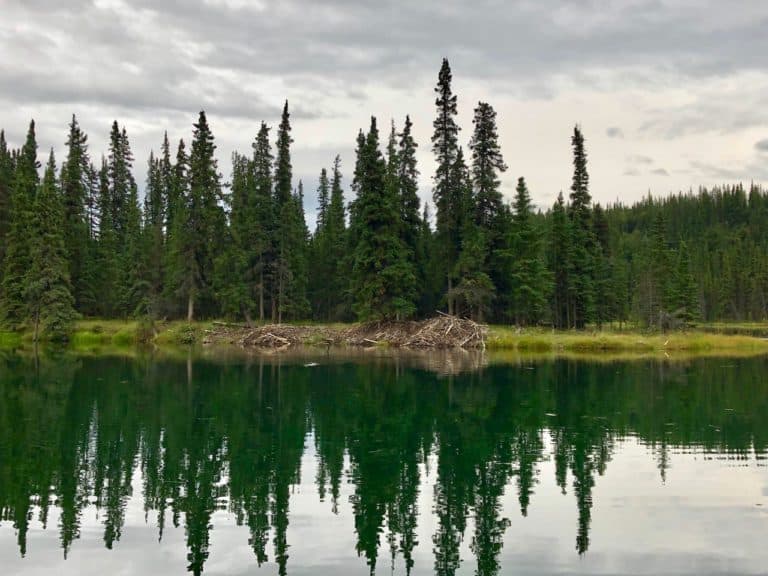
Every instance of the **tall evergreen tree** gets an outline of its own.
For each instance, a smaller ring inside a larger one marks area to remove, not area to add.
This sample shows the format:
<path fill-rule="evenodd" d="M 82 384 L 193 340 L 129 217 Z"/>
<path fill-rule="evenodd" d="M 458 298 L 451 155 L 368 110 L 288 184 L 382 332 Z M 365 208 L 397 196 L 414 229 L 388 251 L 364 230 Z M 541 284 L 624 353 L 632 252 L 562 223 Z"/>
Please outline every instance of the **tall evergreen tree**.
<path fill-rule="evenodd" d="M 507 170 L 498 140 L 498 133 L 495 110 L 486 102 L 479 102 L 474 112 L 474 130 L 470 145 L 472 156 L 472 174 L 475 224 L 480 228 L 485 239 L 487 255 L 484 271 L 491 280 L 497 293 L 495 317 L 502 317 L 509 308 L 509 278 L 511 274 L 509 257 L 510 251 L 509 247 L 511 219 L 500 190 L 499 174 Z"/>
<path fill-rule="evenodd" d="M 64 240 L 68 255 L 70 277 L 76 304 L 79 308 L 92 307 L 96 299 L 96 295 L 93 280 L 85 273 L 93 268 L 88 260 L 89 256 L 90 231 L 86 216 L 91 181 L 89 172 L 90 164 L 86 134 L 82 131 L 74 114 L 69 126 L 69 133 L 66 145 L 68 153 L 61 172 L 61 185 L 63 197 L 65 222 L 64 229 Z"/>
<path fill-rule="evenodd" d="M 286 100 L 284 106 L 280 124 L 278 128 L 276 150 L 277 148 L 277 154 L 275 166 L 275 196 L 277 204 L 280 207 L 290 200 L 292 192 L 292 164 L 291 160 L 290 147 L 293 142 L 291 134 L 290 114 L 288 108 L 288 101 Z"/>
<path fill-rule="evenodd" d="M 269 128 L 263 121 L 253 146 L 254 210 L 255 221 L 251 232 L 255 260 L 253 274 L 258 294 L 258 302 L 259 318 L 262 322 L 265 318 L 266 305 L 275 251 L 275 237 L 277 229 L 276 215 L 272 193 L 273 182 L 272 173 L 273 156 L 269 139 Z"/>
<path fill-rule="evenodd" d="M 549 241 L 549 265 L 553 280 L 552 309 L 553 325 L 559 329 L 569 328 L 571 324 L 570 305 L 569 275 L 571 254 L 571 242 L 570 223 L 567 216 L 567 211 L 562 192 L 560 192 L 551 212 L 551 233 Z"/>
<path fill-rule="evenodd" d="M 594 240 L 593 265 L 594 279 L 593 277 L 595 299 L 594 306 L 594 319 L 599 329 L 616 314 L 616 289 L 614 276 L 609 234 L 608 223 L 603 209 L 600 204 L 595 204 L 592 216 Z"/>
<path fill-rule="evenodd" d="M 275 237 L 275 255 L 273 267 L 272 321 L 282 322 L 284 317 L 296 318 L 301 317 L 308 312 L 308 302 L 306 292 L 306 251 L 307 234 L 303 211 L 303 193 L 292 195 L 292 165 L 290 147 L 292 143 L 290 117 L 287 100 L 283 109 L 281 122 L 278 128 L 274 183 L 274 196 L 275 212 L 278 216 Z"/>
<path fill-rule="evenodd" d="M 75 301 L 71 291 L 64 233 L 66 222 L 61 201 L 62 196 L 56 184 L 56 167 L 53 150 L 51 150 L 42 185 L 34 200 L 33 216 L 31 221 L 30 266 L 25 276 L 23 294 L 28 318 L 33 330 L 33 337 L 36 342 L 42 338 L 50 340 L 66 340 L 76 318 Z"/>
<path fill-rule="evenodd" d="M 197 305 L 203 304 L 202 313 L 211 313 L 213 309 L 210 292 L 212 285 L 213 261 L 224 235 L 225 223 L 225 214 L 219 202 L 222 198 L 219 172 L 214 154 L 216 148 L 213 135 L 208 124 L 205 112 L 200 111 L 198 122 L 194 126 L 193 138 L 189 159 L 188 194 L 184 208 L 184 224 L 175 266 L 181 273 L 177 275 L 181 281 L 179 289 L 186 299 L 187 318 L 190 322 L 195 319 Z"/>
<path fill-rule="evenodd" d="M 437 95 L 435 103 L 437 110 L 437 116 L 433 123 L 432 149 L 436 156 L 437 166 L 434 179 L 433 200 L 436 207 L 436 217 L 438 244 L 441 249 L 440 260 L 443 264 L 443 276 L 447 284 L 448 293 L 452 292 L 454 271 L 461 249 L 461 213 L 463 206 L 461 202 L 457 202 L 457 191 L 460 187 L 451 179 L 456 170 L 455 165 L 459 151 L 458 140 L 459 127 L 456 122 L 457 108 L 457 98 L 452 91 L 452 74 L 448 60 L 444 58 L 441 66 L 435 91 Z M 452 298 L 448 298 L 448 313 L 454 313 Z"/>
<path fill-rule="evenodd" d="M 347 268 L 346 250 L 347 242 L 346 213 L 342 183 L 341 160 L 338 154 L 334 160 L 332 172 L 330 200 L 327 213 L 326 232 L 327 257 L 329 261 L 334 263 L 334 269 L 329 286 L 329 290 L 334 296 L 330 311 L 330 320 L 341 320 L 348 319 L 350 314 L 345 294 L 348 290 L 348 281 L 350 274 Z"/>
<path fill-rule="evenodd" d="M 98 240 L 95 250 L 95 284 L 100 295 L 95 308 L 97 314 L 106 317 L 111 317 L 115 315 L 117 307 L 117 300 L 119 265 L 117 257 L 118 251 L 118 242 L 113 218 L 111 185 L 109 165 L 106 158 L 102 158 L 102 164 L 98 174 L 98 193 L 97 204 L 99 217 L 98 234 Z"/>
<path fill-rule="evenodd" d="M 510 315 L 518 325 L 536 324 L 544 317 L 549 295 L 550 281 L 543 255 L 541 236 L 534 223 L 530 195 L 524 177 L 519 177 L 514 202 L 513 223 L 509 242 L 512 254 L 511 303 Z"/>
<path fill-rule="evenodd" d="M 352 277 L 352 291 L 354 295 L 354 309 L 360 319 L 367 320 L 405 318 L 415 311 L 415 294 L 408 291 L 414 284 L 412 269 L 408 266 L 404 244 L 399 235 L 400 227 L 398 198 L 392 194 L 392 187 L 387 185 L 387 168 L 379 147 L 379 136 L 376 119 L 372 117 L 371 125 L 358 161 L 356 212 L 358 240 L 354 250 L 354 265 Z"/>
<path fill-rule="evenodd" d="M 3 261 L 6 249 L 6 237 L 8 233 L 10 225 L 10 212 L 11 190 L 13 177 L 14 165 L 11 152 L 8 148 L 4 131 L 0 129 L 0 284 L 2 280 Z"/>
<path fill-rule="evenodd" d="M 674 277 L 673 296 L 673 304 L 679 320 L 686 326 L 691 324 L 699 319 L 699 289 L 691 268 L 691 260 L 689 251 L 686 241 L 681 241 L 679 245 L 676 265 Z"/>
<path fill-rule="evenodd" d="M 2 287 L 0 301 L 0 322 L 9 327 L 16 328 L 22 325 L 26 317 L 27 307 L 24 294 L 26 283 L 26 275 L 31 265 L 30 245 L 32 240 L 32 219 L 35 199 L 39 185 L 39 177 L 38 170 L 40 165 L 37 159 L 37 145 L 34 120 L 31 120 L 25 142 L 17 156 L 10 202 L 10 227 L 5 241 L 6 248 L 3 266 Z"/>
<path fill-rule="evenodd" d="M 584 138 L 579 126 L 575 126 L 572 140 L 574 173 L 571 189 L 569 213 L 571 224 L 571 253 L 568 285 L 571 307 L 570 313 L 572 326 L 582 330 L 592 318 L 594 311 L 594 238 L 591 217 L 591 197 L 589 193 L 589 178 L 587 170 L 587 156 L 584 144 Z"/>
<path fill-rule="evenodd" d="M 324 167 L 320 174 L 317 193 L 318 197 L 318 207 L 315 232 L 312 239 L 311 283 L 312 303 L 316 317 L 323 319 L 327 319 L 331 316 L 332 302 L 337 295 L 331 291 L 333 277 L 336 273 L 336 262 L 331 259 L 328 232 L 328 228 L 330 205 L 330 184 L 327 171 Z"/>
<path fill-rule="evenodd" d="M 252 176 L 252 164 L 248 158 L 234 151 L 232 158 L 231 199 L 230 219 L 224 249 L 216 257 L 217 275 L 217 296 L 225 314 L 245 318 L 249 326 L 253 326 L 253 312 L 255 308 L 252 288 L 254 284 L 252 273 L 252 248 L 249 236 L 254 223 L 254 180 Z"/>
<path fill-rule="evenodd" d="M 164 277 L 165 231 L 167 194 L 170 182 L 170 165 L 168 165 L 167 135 L 163 144 L 163 156 L 157 160 L 151 151 L 148 163 L 148 168 L 144 201 L 143 245 L 146 253 L 141 256 L 145 261 L 146 312 L 150 318 L 158 318 L 161 312 Z"/>
<path fill-rule="evenodd" d="M 419 250 L 420 237 L 422 226 L 420 211 L 421 203 L 418 194 L 418 181 L 419 173 L 417 165 L 416 154 L 417 145 L 412 134 L 412 123 L 409 116 L 406 116 L 402 132 L 399 135 L 397 154 L 398 163 L 397 168 L 398 191 L 400 200 L 400 218 L 402 225 L 402 231 L 401 236 L 408 252 L 407 256 L 413 268 L 419 286 L 423 286 L 425 279 L 423 273 L 425 263 Z"/>
<path fill-rule="evenodd" d="M 164 288 L 164 304 L 166 309 L 175 316 L 181 315 L 183 311 L 188 311 L 188 301 L 183 301 L 186 294 L 185 288 L 189 278 L 188 273 L 190 269 L 184 259 L 191 254 L 188 250 L 189 246 L 187 242 L 188 235 L 189 193 L 189 160 L 183 138 L 177 145 L 175 161 L 171 170 L 166 229 L 167 239 L 167 249 L 165 255 L 165 264 L 166 280 Z"/>
<path fill-rule="evenodd" d="M 474 189 L 477 224 L 484 229 L 488 230 L 492 229 L 502 209 L 503 203 L 502 195 L 499 190 L 500 186 L 499 174 L 507 170 L 498 141 L 498 131 L 496 123 L 496 112 L 488 103 L 480 102 L 474 112 L 474 133 L 470 142 L 470 149 L 472 153 L 472 173 Z"/>

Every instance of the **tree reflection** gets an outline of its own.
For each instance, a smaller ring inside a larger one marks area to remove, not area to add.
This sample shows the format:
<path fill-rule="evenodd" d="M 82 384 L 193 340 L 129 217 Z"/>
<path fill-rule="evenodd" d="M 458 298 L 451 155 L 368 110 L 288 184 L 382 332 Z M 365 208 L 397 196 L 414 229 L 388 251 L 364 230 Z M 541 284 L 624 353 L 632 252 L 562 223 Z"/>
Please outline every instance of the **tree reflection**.
<path fill-rule="evenodd" d="M 168 522 L 185 529 L 188 571 L 200 575 L 208 558 L 214 512 L 224 509 L 249 530 L 248 542 L 259 565 L 273 560 L 280 574 L 288 574 L 291 544 L 288 533 L 292 489 L 300 482 L 302 460 L 310 441 L 316 455 L 316 496 L 336 514 L 352 510 L 357 552 L 373 575 L 386 557 L 393 572 L 398 564 L 410 575 L 417 546 L 432 546 L 435 574 L 454 575 L 464 561 L 474 561 L 476 575 L 500 574 L 504 534 L 512 521 L 523 521 L 535 499 L 542 461 L 553 460 L 554 480 L 564 493 L 572 492 L 578 511 L 575 549 L 580 555 L 588 552 L 594 487 L 623 439 L 632 434 L 648 445 L 664 479 L 672 462 L 673 448 L 687 447 L 764 458 L 768 441 L 768 422 L 758 415 L 768 413 L 768 384 L 763 381 L 766 360 L 742 361 L 726 372 L 708 370 L 705 361 L 659 368 L 651 363 L 604 365 L 560 361 L 527 366 L 486 367 L 482 373 L 445 376 L 383 363 L 349 363 L 308 368 L 258 360 L 228 364 L 141 359 L 53 357 L 30 358 L 10 354 L 0 357 L 0 519 L 14 525 L 20 553 L 24 556 L 30 521 L 37 519 L 46 527 L 52 506 L 59 510 L 58 533 L 65 557 L 79 535 L 83 512 L 92 505 L 103 525 L 103 540 L 108 549 L 119 544 L 129 498 L 142 498 L 146 520 L 155 519 L 160 540 Z M 429 543 L 418 542 L 417 529 L 422 514 L 434 514 L 436 528 Z M 430 474 L 431 510 L 420 510 L 418 503 Z M 520 515 L 503 505 L 507 491 L 518 501 Z M 342 501 L 343 484 L 350 483 L 350 502 Z M 465 542 L 473 558 L 461 558 Z"/>

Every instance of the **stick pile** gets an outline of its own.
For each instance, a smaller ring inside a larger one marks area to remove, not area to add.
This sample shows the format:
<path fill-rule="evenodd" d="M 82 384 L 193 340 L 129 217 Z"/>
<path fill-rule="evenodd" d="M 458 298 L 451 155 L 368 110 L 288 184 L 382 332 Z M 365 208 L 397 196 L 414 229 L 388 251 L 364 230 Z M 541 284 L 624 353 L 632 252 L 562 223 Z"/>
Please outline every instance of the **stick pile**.
<path fill-rule="evenodd" d="M 242 347 L 248 347 L 280 350 L 291 347 L 305 345 L 369 347 L 378 345 L 414 349 L 484 349 L 487 332 L 487 326 L 463 318 L 442 314 L 434 318 L 422 321 L 376 322 L 356 325 L 349 328 L 272 324 L 251 328 L 228 325 L 218 326 L 208 334 L 204 343 L 226 341 L 238 344 Z"/>
<path fill-rule="evenodd" d="M 484 349 L 488 327 L 470 320 L 448 315 L 441 315 L 434 318 L 417 322 L 384 322 L 364 324 L 352 328 L 346 331 L 342 340 L 346 344 L 356 346 L 369 346 L 381 344 L 397 347 L 417 349 L 444 349 L 459 348 L 470 349 L 479 348 Z"/>

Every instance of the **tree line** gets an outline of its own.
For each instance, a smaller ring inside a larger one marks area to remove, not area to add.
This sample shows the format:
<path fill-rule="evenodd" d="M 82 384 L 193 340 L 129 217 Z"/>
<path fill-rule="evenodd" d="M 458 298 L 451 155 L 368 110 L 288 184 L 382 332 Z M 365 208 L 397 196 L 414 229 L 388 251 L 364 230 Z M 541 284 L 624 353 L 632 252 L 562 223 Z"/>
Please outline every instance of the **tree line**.
<path fill-rule="evenodd" d="M 143 196 L 134 175 L 134 159 L 126 129 L 113 122 L 107 155 L 95 162 L 75 115 L 70 123 L 64 160 L 59 167 L 51 150 L 41 180 L 34 120 L 20 149 L 10 149 L 0 130 L 0 319 L 6 327 L 32 329 L 36 337 L 65 338 L 78 315 L 111 318 L 236 318 L 248 322 L 394 320 L 428 316 L 439 310 L 484 321 L 581 329 L 610 322 L 632 322 L 653 328 L 683 327 L 700 320 L 764 320 L 768 314 L 768 204 L 764 189 L 739 185 L 603 207 L 591 200 L 585 137 L 578 124 L 572 132 L 573 176 L 567 199 L 562 193 L 548 210 L 535 210 L 525 178 L 519 177 L 512 202 L 504 202 L 500 177 L 507 169 L 499 142 L 495 109 L 485 101 L 477 103 L 466 154 L 459 138 L 458 109 L 449 62 L 444 59 L 438 77 L 431 145 L 437 165 L 432 181 L 434 218 L 418 195 L 420 177 L 410 116 L 382 136 L 376 117 L 358 134 L 350 191 L 345 191 L 340 157 L 319 174 L 317 226 L 311 233 L 305 221 L 303 182 L 293 185 L 290 112 L 286 101 L 273 145 L 268 124 L 262 122 L 249 153 L 233 153 L 230 182 L 224 182 L 217 162 L 215 140 L 204 111 L 198 116 L 189 148 L 182 138 L 173 151 L 167 132 L 157 155 L 149 154 Z"/>

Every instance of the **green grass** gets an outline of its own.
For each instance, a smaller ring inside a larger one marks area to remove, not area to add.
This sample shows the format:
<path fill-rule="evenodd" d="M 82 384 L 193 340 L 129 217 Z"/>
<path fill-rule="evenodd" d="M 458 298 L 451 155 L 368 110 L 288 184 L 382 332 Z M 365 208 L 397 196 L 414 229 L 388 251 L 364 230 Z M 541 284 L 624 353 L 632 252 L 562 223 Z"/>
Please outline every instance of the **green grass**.
<path fill-rule="evenodd" d="M 639 332 L 578 332 L 531 329 L 519 331 L 514 328 L 501 326 L 493 326 L 489 328 L 488 348 L 494 350 L 516 350 L 522 352 L 604 352 L 609 353 L 613 352 L 660 353 L 677 352 L 700 353 L 733 351 L 756 352 L 768 352 L 768 340 L 744 335 L 720 334 L 697 331 L 691 332 L 678 332 L 666 334 L 646 334 Z"/>

